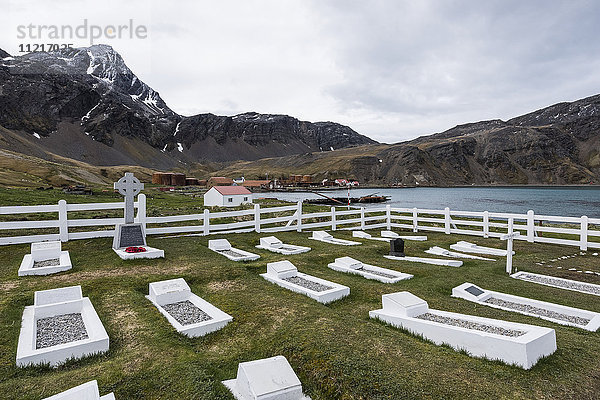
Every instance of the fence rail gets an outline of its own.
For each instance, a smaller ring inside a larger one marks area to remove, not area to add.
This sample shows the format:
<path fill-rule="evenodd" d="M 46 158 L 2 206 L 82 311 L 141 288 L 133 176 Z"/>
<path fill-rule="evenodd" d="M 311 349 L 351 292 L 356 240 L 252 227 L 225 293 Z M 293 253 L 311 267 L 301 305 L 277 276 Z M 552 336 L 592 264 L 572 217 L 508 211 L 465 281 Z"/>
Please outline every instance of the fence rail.
<path fill-rule="evenodd" d="M 517 239 L 532 242 L 576 246 L 583 250 L 600 247 L 600 218 L 537 215 L 531 210 L 525 214 L 464 211 L 389 207 L 349 209 L 332 207 L 327 211 L 304 213 L 301 201 L 291 206 L 262 207 L 257 204 L 252 209 L 213 212 L 205 208 L 202 213 L 152 217 L 146 216 L 146 197 L 141 193 L 134 205 L 137 212 L 135 221 L 143 224 L 148 235 L 177 234 L 199 234 L 204 235 L 247 232 L 271 233 L 285 231 L 299 231 L 317 229 L 341 230 L 395 228 L 409 229 L 415 232 L 438 232 L 496 238 L 509 231 L 511 222 L 513 230 L 522 233 Z M 124 209 L 125 202 L 105 203 L 67 204 L 65 200 L 61 200 L 55 205 L 23 206 L 0 207 L 0 215 L 25 214 L 52 214 L 51 219 L 0 222 L 0 235 L 20 230 L 54 230 L 54 233 L 39 233 L 17 236 L 0 236 L 0 245 L 14 244 L 53 240 L 64 241 L 114 236 L 114 225 L 124 222 L 124 218 L 68 218 L 68 212 L 77 212 Z M 89 226 L 96 230 L 80 230 Z"/>

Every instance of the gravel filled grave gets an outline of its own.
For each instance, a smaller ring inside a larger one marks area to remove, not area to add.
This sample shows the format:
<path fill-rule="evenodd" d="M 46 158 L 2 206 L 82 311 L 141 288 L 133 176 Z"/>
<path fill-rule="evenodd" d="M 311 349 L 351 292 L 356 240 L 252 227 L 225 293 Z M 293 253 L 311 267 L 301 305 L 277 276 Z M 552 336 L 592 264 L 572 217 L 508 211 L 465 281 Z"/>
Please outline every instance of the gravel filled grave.
<path fill-rule="evenodd" d="M 332 289 L 332 287 L 315 282 L 298 276 L 293 276 L 295 277 L 283 278 L 283 280 L 303 287 L 312 290 L 316 292 L 320 292 Z"/>
<path fill-rule="evenodd" d="M 371 269 L 361 268 L 360 268 L 356 270 L 359 271 L 361 271 L 380 276 L 388 278 L 396 278 L 399 276 L 395 275 L 377 271 Z"/>
<path fill-rule="evenodd" d="M 164 305 L 161 307 L 166 311 L 176 320 L 183 325 L 188 325 L 210 320 L 213 317 L 211 317 L 196 306 L 188 300 L 178 302 Z"/>
<path fill-rule="evenodd" d="M 54 259 L 50 259 L 41 261 L 34 261 L 33 266 L 33 268 L 47 267 L 52 266 L 58 266 L 60 265 L 60 261 L 59 257 Z"/>
<path fill-rule="evenodd" d="M 600 288 L 589 285 L 590 284 L 575 282 L 567 282 L 557 279 L 548 277 L 544 277 L 527 274 L 522 274 L 516 277 L 522 280 L 534 282 L 544 284 L 556 286 L 567 289 L 573 289 L 593 294 L 600 295 Z"/>
<path fill-rule="evenodd" d="M 245 257 L 246 255 L 230 250 L 220 250 L 219 253 L 227 255 L 234 257 Z"/>
<path fill-rule="evenodd" d="M 45 348 L 88 338 L 87 330 L 80 313 L 71 313 L 50 317 L 44 318 L 37 320 L 36 339 L 36 349 Z"/>
<path fill-rule="evenodd" d="M 491 297 L 484 302 L 516 310 L 530 313 L 541 316 L 555 319 L 572 323 L 583 326 L 587 325 L 590 320 L 583 318 L 560 313 L 537 307 L 529 305 L 499 299 Z"/>
<path fill-rule="evenodd" d="M 461 319 L 442 316 L 430 313 L 425 313 L 415 317 L 417 318 L 434 322 L 476 330 L 494 334 L 512 337 L 516 337 L 524 335 L 527 332 L 516 330 L 506 329 L 501 327 L 474 322 Z"/>

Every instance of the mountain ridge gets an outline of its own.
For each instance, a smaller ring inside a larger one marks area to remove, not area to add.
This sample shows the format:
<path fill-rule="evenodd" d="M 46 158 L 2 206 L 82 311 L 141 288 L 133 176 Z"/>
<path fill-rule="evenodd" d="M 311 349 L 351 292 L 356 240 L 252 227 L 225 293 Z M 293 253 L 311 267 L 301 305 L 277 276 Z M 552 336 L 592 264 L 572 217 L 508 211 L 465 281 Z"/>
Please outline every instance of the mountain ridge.
<path fill-rule="evenodd" d="M 332 149 L 376 142 L 347 127 L 331 122 L 312 123 L 284 115 L 245 113 L 234 116 L 220 116 L 208 113 L 186 117 L 173 112 L 156 91 L 142 81 L 129 69 L 120 55 L 109 46 L 95 45 L 87 48 L 69 49 L 46 53 L 30 53 L 16 57 L 3 57 L 0 61 L 0 126 L 47 138 L 59 131 L 62 123 L 80 124 L 82 134 L 111 148 L 119 137 L 136 138 L 169 156 L 171 165 L 203 161 L 224 161 L 282 155 L 312 151 L 328 151 Z M 153 167 L 152 160 L 125 153 L 122 158 L 131 158 L 142 165 Z M 98 164 L 111 163 L 98 153 L 90 153 L 87 158 Z M 280 146 L 268 145 L 273 142 Z"/>

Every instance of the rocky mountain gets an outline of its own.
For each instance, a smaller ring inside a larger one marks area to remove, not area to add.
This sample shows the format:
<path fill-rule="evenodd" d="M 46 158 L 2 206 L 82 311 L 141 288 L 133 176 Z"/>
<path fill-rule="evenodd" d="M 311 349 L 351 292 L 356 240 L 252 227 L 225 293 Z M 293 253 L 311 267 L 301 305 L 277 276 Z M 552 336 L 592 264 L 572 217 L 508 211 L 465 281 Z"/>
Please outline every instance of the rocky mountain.
<path fill-rule="evenodd" d="M 268 171 L 272 177 L 280 172 L 287 173 L 294 171 L 313 174 L 319 178 L 354 177 L 364 183 L 412 186 L 493 185 L 504 184 L 577 184 L 600 183 L 600 94 L 570 103 L 560 103 L 507 121 L 495 120 L 460 125 L 443 132 L 392 145 L 372 145 L 346 149 L 337 152 L 324 154 L 316 153 L 250 162 L 236 163 L 228 167 L 225 172 L 235 175 L 247 171 L 257 172 Z"/>
<path fill-rule="evenodd" d="M 310 151 L 325 151 L 375 142 L 345 126 L 330 122 L 312 123 L 281 115 L 246 113 L 231 117 L 206 114 L 184 117 L 172 111 L 156 91 L 137 78 L 114 49 L 105 45 L 96 45 L 88 48 L 66 49 L 49 53 L 29 53 L 15 58 L 0 50 L 0 125 L 15 134 L 1 136 L 3 148 L 41 155 L 44 151 L 97 165 L 135 164 L 156 168 L 171 168 L 180 164 L 207 161 L 226 161 L 288 155 Z"/>

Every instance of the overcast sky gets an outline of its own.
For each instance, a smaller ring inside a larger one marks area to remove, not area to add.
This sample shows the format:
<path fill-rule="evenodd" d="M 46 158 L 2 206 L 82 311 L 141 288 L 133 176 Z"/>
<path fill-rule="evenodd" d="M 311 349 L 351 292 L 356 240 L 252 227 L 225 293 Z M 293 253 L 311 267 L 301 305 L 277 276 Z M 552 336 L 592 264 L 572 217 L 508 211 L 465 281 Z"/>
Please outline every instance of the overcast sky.
<path fill-rule="evenodd" d="M 399 0 L 366 1 L 332 0 L 149 1 L 0 0 L 10 12 L 0 15 L 2 34 L 0 47 L 16 55 L 19 43 L 37 41 L 17 39 L 17 25 L 81 24 L 86 17 L 91 25 L 126 24 L 131 19 L 148 27 L 147 39 L 102 39 L 119 51 L 133 72 L 156 90 L 173 110 L 185 116 L 205 112 L 229 115 L 250 111 L 287 114 L 309 121 L 329 120 L 345 124 L 378 141 L 393 143 L 448 129 L 458 124 L 496 118 L 507 119 L 561 101 L 570 101 L 600 93 L 600 1 L 501 0 L 497 1 Z M 76 39 L 75 47 L 88 45 L 86 40 Z"/>

